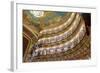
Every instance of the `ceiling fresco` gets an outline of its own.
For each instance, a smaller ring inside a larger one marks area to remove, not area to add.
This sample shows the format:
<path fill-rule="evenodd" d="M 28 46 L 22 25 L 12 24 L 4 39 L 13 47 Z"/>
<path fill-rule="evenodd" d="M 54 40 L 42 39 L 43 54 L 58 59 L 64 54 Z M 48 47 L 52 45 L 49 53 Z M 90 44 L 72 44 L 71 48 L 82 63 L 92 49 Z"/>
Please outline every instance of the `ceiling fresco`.
<path fill-rule="evenodd" d="M 91 14 L 87 13 L 70 12 L 54 11 L 49 11 L 27 10 L 23 10 L 23 44 L 23 62 L 34 62 L 51 61 L 61 61 L 74 60 L 78 60 L 83 59 L 81 60 L 90 59 L 91 57 L 91 38 Z"/>

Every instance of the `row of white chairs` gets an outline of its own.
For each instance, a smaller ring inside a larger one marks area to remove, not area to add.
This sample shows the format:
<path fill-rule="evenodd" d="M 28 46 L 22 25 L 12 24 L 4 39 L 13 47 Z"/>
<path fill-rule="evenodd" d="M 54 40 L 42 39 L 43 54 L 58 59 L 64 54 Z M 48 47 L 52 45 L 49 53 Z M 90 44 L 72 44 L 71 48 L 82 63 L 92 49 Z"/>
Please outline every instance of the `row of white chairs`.
<path fill-rule="evenodd" d="M 46 44 L 49 43 L 53 43 L 58 42 L 66 38 L 70 35 L 76 30 L 81 19 L 82 18 L 78 15 L 80 14 L 77 14 L 76 18 L 69 29 L 63 33 L 62 34 L 50 37 L 42 38 L 38 40 L 38 43 Z"/>
<path fill-rule="evenodd" d="M 79 31 L 73 38 L 74 39 L 72 39 L 67 42 L 66 43 L 55 46 L 45 48 L 41 47 L 43 48 L 38 48 L 34 51 L 33 52 L 32 56 L 35 57 L 33 56 L 44 55 L 51 54 L 63 52 L 67 51 L 67 50 L 72 48 L 80 42 L 83 38 L 86 32 L 86 30 L 84 22 L 83 22 L 81 27 Z"/>

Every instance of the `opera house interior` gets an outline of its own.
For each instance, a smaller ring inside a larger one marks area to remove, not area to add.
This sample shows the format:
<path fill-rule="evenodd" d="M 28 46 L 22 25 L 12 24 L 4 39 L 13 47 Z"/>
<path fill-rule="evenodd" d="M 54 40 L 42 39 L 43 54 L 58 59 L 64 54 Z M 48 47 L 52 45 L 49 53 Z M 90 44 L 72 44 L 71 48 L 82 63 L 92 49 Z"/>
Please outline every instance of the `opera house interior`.
<path fill-rule="evenodd" d="M 23 40 L 23 62 L 35 62 L 52 61 L 59 61 L 76 60 L 87 60 L 91 58 L 91 14 L 89 13 L 70 12 L 56 11 L 47 11 L 29 10 L 23 10 L 23 34 L 22 32 L 23 38 L 22 36 Z"/>

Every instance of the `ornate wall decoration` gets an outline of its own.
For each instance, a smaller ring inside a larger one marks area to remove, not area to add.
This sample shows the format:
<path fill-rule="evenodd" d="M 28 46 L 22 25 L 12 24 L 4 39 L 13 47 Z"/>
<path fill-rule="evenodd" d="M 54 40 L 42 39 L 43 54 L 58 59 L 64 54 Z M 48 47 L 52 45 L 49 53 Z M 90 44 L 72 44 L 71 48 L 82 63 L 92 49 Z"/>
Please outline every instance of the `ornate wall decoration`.
<path fill-rule="evenodd" d="M 50 11 L 41 11 L 27 10 L 23 10 L 23 62 L 30 62 L 47 61 L 57 61 L 66 60 L 64 61 L 71 60 L 78 60 L 82 59 L 82 60 L 86 59 L 90 59 L 91 57 L 91 38 L 91 19 L 91 14 L 87 13 L 68 12 L 64 12 Z"/>

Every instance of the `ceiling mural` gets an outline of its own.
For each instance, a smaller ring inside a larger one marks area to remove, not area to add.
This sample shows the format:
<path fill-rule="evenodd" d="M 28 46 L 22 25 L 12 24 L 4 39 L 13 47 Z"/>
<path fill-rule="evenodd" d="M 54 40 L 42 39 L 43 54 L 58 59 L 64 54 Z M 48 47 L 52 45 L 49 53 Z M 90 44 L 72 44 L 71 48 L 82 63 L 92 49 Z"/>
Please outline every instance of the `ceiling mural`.
<path fill-rule="evenodd" d="M 55 11 L 51 11 L 27 10 L 23 10 L 23 62 L 32 62 L 49 61 L 58 61 L 65 60 L 63 61 L 71 60 L 90 59 L 91 57 L 91 38 L 91 20 L 91 14 L 87 13 L 68 12 Z"/>

